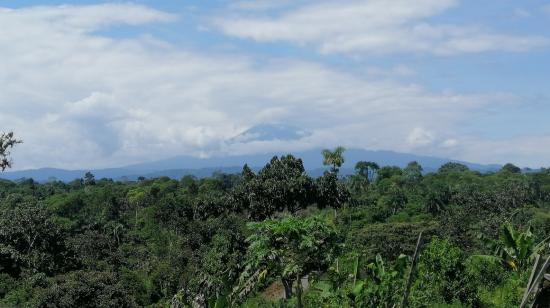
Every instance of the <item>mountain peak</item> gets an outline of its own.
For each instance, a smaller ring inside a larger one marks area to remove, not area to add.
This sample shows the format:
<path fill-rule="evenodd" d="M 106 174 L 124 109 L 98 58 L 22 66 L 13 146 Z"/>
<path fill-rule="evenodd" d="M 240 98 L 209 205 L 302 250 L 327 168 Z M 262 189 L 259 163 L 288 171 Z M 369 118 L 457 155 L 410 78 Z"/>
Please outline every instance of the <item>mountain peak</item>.
<path fill-rule="evenodd" d="M 282 140 L 286 141 L 295 140 L 299 140 L 312 134 L 308 131 L 294 126 L 289 125 L 277 124 L 259 124 L 248 129 L 236 136 L 228 140 L 229 143 L 246 143 L 256 141 L 265 141 Z"/>

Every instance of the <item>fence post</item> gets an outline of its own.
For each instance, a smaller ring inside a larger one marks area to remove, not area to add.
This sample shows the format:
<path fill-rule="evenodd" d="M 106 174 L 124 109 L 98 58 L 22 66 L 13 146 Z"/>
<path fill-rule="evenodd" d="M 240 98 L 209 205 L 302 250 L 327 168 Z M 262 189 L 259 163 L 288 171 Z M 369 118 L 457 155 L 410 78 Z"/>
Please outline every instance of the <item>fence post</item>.
<path fill-rule="evenodd" d="M 422 236 L 422 232 L 420 232 L 417 242 L 415 250 L 412 261 L 411 268 L 409 272 L 401 304 L 401 308 L 405 308 L 407 306 L 407 302 L 409 294 L 415 267 L 418 253 L 421 244 Z"/>

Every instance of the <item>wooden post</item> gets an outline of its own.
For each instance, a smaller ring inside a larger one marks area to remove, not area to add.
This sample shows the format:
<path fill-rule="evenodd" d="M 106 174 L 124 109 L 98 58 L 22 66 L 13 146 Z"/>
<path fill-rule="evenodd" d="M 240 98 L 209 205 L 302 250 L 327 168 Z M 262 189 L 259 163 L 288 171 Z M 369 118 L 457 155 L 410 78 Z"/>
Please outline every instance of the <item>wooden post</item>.
<path fill-rule="evenodd" d="M 527 304 L 529 297 L 530 294 L 534 293 L 536 294 L 538 286 L 546 270 L 550 264 L 550 258 L 549 256 L 538 272 L 535 277 L 534 281 L 533 281 L 531 286 L 528 290 L 527 296 L 522 302 L 520 306 L 520 308 L 524 308 Z"/>
<path fill-rule="evenodd" d="M 409 294 L 415 267 L 419 249 L 421 244 L 422 238 L 422 232 L 420 232 L 417 242 L 411 265 L 411 268 L 409 272 L 404 292 L 401 304 L 401 308 L 405 308 L 407 306 L 407 302 Z"/>
<path fill-rule="evenodd" d="M 521 302 L 521 305 L 524 305 L 526 302 L 529 296 L 529 292 L 533 282 L 533 280 L 537 272 L 538 267 L 540 259 L 540 255 L 538 254 L 537 253 L 533 268 L 530 275 L 526 289 L 524 293 L 524 295 Z"/>

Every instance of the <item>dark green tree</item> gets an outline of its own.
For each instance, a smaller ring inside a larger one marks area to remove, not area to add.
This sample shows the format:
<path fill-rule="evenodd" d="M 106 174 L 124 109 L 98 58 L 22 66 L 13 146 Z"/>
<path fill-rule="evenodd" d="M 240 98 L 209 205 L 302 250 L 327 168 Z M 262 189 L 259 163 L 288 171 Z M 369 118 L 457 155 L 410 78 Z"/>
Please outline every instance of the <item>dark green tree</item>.
<path fill-rule="evenodd" d="M 381 181 L 385 179 L 389 179 L 395 177 L 401 177 L 403 174 L 403 170 L 397 166 L 384 166 L 378 170 L 376 179 L 377 181 Z"/>
<path fill-rule="evenodd" d="M 325 208 L 329 207 L 335 209 L 341 208 L 350 198 L 350 193 L 346 186 L 342 182 L 338 180 L 336 173 L 330 172 L 326 172 L 320 177 L 315 180 L 317 196 L 316 194 L 316 203 L 319 208 Z"/>
<path fill-rule="evenodd" d="M 408 184 L 415 184 L 421 181 L 422 179 L 422 175 L 423 169 L 421 165 L 417 162 L 416 161 L 412 161 L 404 168 L 403 173 L 405 179 Z"/>
<path fill-rule="evenodd" d="M 513 164 L 509 163 L 507 163 L 501 168 L 501 172 L 517 173 L 521 173 L 521 168 L 518 167 Z"/>
<path fill-rule="evenodd" d="M 374 181 L 377 172 L 380 168 L 378 164 L 374 162 L 370 161 L 360 161 L 356 163 L 355 168 L 357 175 L 359 175 L 365 178 L 370 183 Z"/>
<path fill-rule="evenodd" d="M 7 168 L 11 168 L 10 150 L 16 145 L 23 142 L 15 138 L 13 132 L 7 133 L 0 133 L 0 168 L 2 172 Z"/>
<path fill-rule="evenodd" d="M 122 308 L 137 307 L 135 302 L 128 293 L 115 274 L 109 272 L 87 271 L 75 271 L 68 274 L 57 277 L 53 285 L 41 294 L 38 307 L 80 307 L 84 308 L 89 307 L 105 307 Z"/>
<path fill-rule="evenodd" d="M 95 177 L 89 170 L 85 175 L 84 178 L 84 185 L 89 186 L 94 185 L 96 184 Z"/>
<path fill-rule="evenodd" d="M 235 208 L 243 210 L 247 212 L 251 218 L 256 220 L 268 218 L 276 212 L 286 211 L 295 212 L 316 202 L 315 193 L 315 186 L 313 180 L 306 173 L 301 159 L 297 159 L 291 155 L 287 155 L 280 158 L 276 156 L 264 167 L 255 175 L 246 169 L 244 171 L 247 179 L 233 190 L 231 198 Z"/>
<path fill-rule="evenodd" d="M 16 277 L 24 270 L 36 271 L 51 274 L 55 273 L 65 267 L 70 267 L 72 257 L 65 247 L 64 235 L 62 229 L 57 225 L 52 216 L 42 205 L 32 201 L 20 202 L 13 208 L 0 208 L 0 271 Z"/>
<path fill-rule="evenodd" d="M 465 165 L 460 163 L 454 162 L 448 162 L 440 167 L 438 171 L 441 173 L 456 173 L 468 171 L 470 169 Z"/>

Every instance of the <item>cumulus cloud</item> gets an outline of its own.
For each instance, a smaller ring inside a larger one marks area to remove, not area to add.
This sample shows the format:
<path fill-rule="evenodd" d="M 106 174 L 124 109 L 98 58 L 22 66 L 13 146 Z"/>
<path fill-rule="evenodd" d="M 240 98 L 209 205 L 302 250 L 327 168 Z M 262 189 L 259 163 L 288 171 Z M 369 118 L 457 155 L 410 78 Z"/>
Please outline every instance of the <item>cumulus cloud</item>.
<path fill-rule="evenodd" d="M 447 139 L 442 142 L 441 146 L 444 148 L 452 148 L 456 147 L 459 143 L 460 142 L 456 139 L 452 138 L 451 139 Z"/>
<path fill-rule="evenodd" d="M 428 145 L 434 142 L 435 138 L 434 134 L 431 132 L 423 128 L 419 127 L 415 127 L 408 136 L 407 140 L 410 145 L 415 146 L 423 146 Z"/>
<path fill-rule="evenodd" d="M 550 46 L 549 38 L 538 36 L 518 36 L 496 33 L 478 26 L 430 23 L 427 19 L 438 15 L 458 5 L 458 0 L 422 0 L 418 1 L 396 0 L 390 2 L 383 0 L 354 0 L 345 2 L 328 0 L 307 3 L 297 8 L 292 8 L 274 16 L 265 14 L 244 14 L 218 18 L 214 23 L 225 33 L 236 37 L 252 39 L 261 42 L 288 41 L 296 44 L 313 46 L 323 53 L 343 53 L 347 54 L 413 52 L 446 55 L 491 51 L 495 50 L 517 52 Z"/>
<path fill-rule="evenodd" d="M 548 158 L 550 155 L 550 135 L 537 135 L 533 136 L 527 136 L 515 137 L 507 139 L 499 139 L 491 140 L 469 137 L 464 140 L 464 146 L 460 146 L 460 156 L 466 160 L 473 160 L 486 163 L 495 162 L 504 163 L 511 162 L 520 166 L 526 166 L 534 168 L 549 167 Z"/>
<path fill-rule="evenodd" d="M 17 168 L 39 167 L 88 168 L 115 166 L 185 154 L 202 155 L 214 152 L 249 153 L 273 150 L 294 150 L 339 144 L 346 146 L 411 151 L 432 138 L 435 149 L 442 139 L 454 138 L 452 133 L 460 123 L 475 113 L 513 99 L 506 95 L 445 93 L 433 92 L 418 85 L 395 82 L 390 79 L 356 75 L 321 64 L 302 60 L 283 60 L 257 61 L 252 57 L 190 51 L 147 36 L 114 38 L 97 31 L 114 24 L 132 25 L 155 22 L 169 22 L 176 17 L 150 8 L 132 4 L 114 5 L 60 6 L 0 10 L 0 121 L 3 129 L 14 131 L 26 142 L 13 151 Z M 300 140 L 252 142 L 238 145 L 226 145 L 225 140 L 261 123 L 285 123 L 313 132 Z M 421 128 L 438 135 L 420 130 L 410 138 L 418 123 L 428 123 Z M 444 5 L 439 3 L 431 10 L 441 10 Z M 406 10 L 400 13 L 405 16 L 412 14 Z"/>

